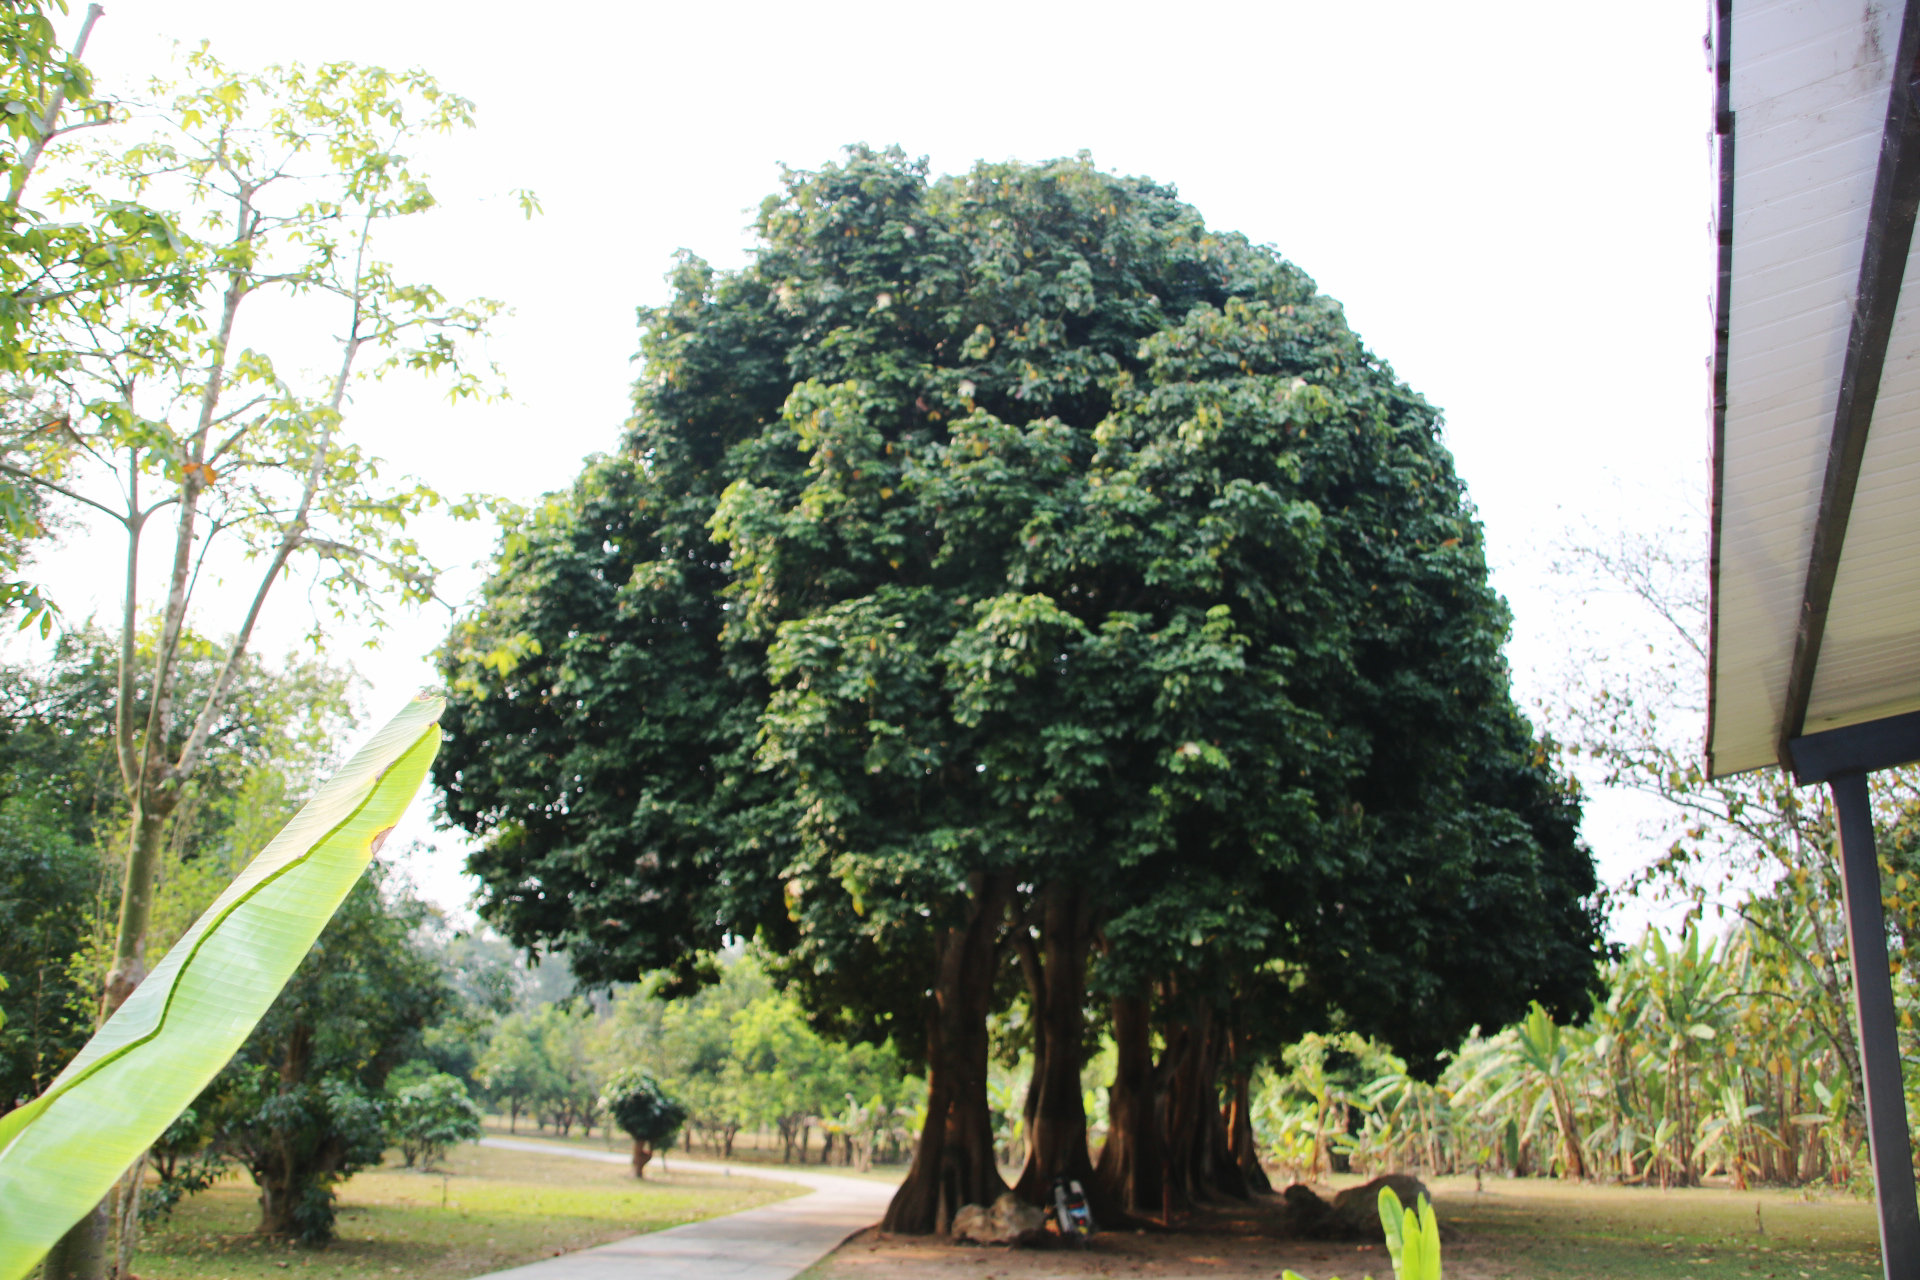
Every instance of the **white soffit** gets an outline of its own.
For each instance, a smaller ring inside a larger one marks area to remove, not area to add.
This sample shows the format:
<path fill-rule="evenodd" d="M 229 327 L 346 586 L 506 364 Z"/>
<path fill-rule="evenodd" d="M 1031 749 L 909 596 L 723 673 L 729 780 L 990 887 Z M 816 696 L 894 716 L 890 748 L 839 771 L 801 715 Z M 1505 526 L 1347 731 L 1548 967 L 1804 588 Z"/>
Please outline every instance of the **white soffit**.
<path fill-rule="evenodd" d="M 1716 433 L 1708 760 L 1712 775 L 1722 776 L 1777 763 L 1784 704 L 1879 159 L 1902 9 L 1887 0 L 1863 4 L 1805 0 L 1732 0 L 1728 91 L 1733 120 L 1732 226 L 1724 423 Z M 1912 532 L 1916 446 L 1888 428 L 1920 411 L 1920 319 L 1903 300 L 1889 353 L 1880 415 L 1875 419 L 1806 728 L 1833 727 L 1920 705 L 1920 683 L 1910 682 L 1891 700 L 1889 657 L 1920 675 L 1920 638 L 1896 616 L 1920 608 L 1920 574 L 1901 556 L 1900 507 Z M 1887 594 L 1897 581 L 1907 594 Z"/>
<path fill-rule="evenodd" d="M 1804 731 L 1810 733 L 1920 709 L 1920 261 L 1910 257 L 1867 444 L 1812 687 Z"/>

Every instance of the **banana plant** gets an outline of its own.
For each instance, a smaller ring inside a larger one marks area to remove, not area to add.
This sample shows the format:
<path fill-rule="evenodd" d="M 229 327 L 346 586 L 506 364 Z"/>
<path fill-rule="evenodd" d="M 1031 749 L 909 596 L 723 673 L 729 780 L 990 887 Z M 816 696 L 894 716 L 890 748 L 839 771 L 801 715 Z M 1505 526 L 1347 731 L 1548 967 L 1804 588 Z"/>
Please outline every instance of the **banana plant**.
<path fill-rule="evenodd" d="M 1406 1211 L 1391 1187 L 1382 1187 L 1379 1199 L 1379 1209 L 1390 1257 L 1397 1280 L 1442 1280 L 1439 1231 L 1436 1218 L 1430 1202 L 1424 1194 L 1419 1197 L 1414 1211 Z"/>
<path fill-rule="evenodd" d="M 40 1096 L 0 1118 L 0 1280 L 21 1280 L 56 1240 L 99 1202 L 119 1177 L 216 1075 L 260 1020 L 411 801 L 439 748 L 442 699 L 425 693 L 408 705 L 337 772 L 229 886 Z"/>
<path fill-rule="evenodd" d="M 1396 1280 L 1442 1280 L 1439 1228 L 1431 1203 L 1425 1195 L 1419 1196 L 1415 1210 L 1407 1211 L 1391 1187 L 1382 1187 L 1379 1198 L 1379 1213 Z M 1290 1269 L 1283 1271 L 1282 1280 L 1306 1280 Z"/>

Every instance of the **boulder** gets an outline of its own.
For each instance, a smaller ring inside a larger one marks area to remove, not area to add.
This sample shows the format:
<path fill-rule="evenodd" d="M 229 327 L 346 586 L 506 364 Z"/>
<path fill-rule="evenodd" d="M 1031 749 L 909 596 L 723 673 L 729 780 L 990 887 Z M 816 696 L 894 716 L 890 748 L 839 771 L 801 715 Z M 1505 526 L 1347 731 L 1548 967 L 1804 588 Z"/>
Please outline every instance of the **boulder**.
<path fill-rule="evenodd" d="M 1293 1237 L 1317 1238 L 1330 1210 L 1330 1205 L 1309 1187 L 1299 1182 L 1286 1187 L 1282 1195 L 1285 1212 L 1286 1234 Z"/>
<path fill-rule="evenodd" d="M 1372 1242 L 1385 1240 L 1379 1217 L 1379 1196 L 1382 1188 L 1391 1187 L 1406 1208 L 1411 1210 L 1421 1195 L 1432 1196 L 1418 1178 L 1404 1174 L 1391 1174 L 1376 1178 L 1363 1185 L 1339 1192 L 1330 1203 L 1302 1184 L 1290 1185 L 1283 1194 L 1289 1234 L 1316 1239 Z"/>
<path fill-rule="evenodd" d="M 1027 1203 L 1010 1191 L 999 1196 L 992 1206 L 968 1205 L 959 1210 L 952 1223 L 951 1234 L 956 1241 L 984 1244 L 1029 1245 L 1043 1242 L 1046 1236 L 1046 1218 L 1043 1211 Z"/>
<path fill-rule="evenodd" d="M 950 1228 L 952 1238 L 961 1242 L 985 1242 L 992 1231 L 989 1212 L 985 1206 L 970 1204 L 961 1208 L 956 1214 Z"/>
<path fill-rule="evenodd" d="M 1027 1203 L 1010 1190 L 997 1198 L 991 1210 L 991 1217 L 995 1225 L 1011 1243 L 1019 1244 L 1035 1242 L 1046 1233 L 1046 1215 L 1043 1210 Z"/>

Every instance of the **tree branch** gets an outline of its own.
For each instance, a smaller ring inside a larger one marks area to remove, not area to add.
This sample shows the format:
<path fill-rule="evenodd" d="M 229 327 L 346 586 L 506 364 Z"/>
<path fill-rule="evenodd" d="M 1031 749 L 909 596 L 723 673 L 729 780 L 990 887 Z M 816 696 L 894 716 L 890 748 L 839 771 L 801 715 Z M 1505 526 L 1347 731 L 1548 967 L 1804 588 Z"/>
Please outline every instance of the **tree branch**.
<path fill-rule="evenodd" d="M 29 471 L 0 461 L 0 472 L 56 493 L 73 501 L 83 504 L 103 513 L 123 525 L 128 524 L 128 517 L 97 501 L 57 483 L 36 475 Z"/>
<path fill-rule="evenodd" d="M 47 144 L 56 133 L 57 122 L 66 102 L 65 86 L 61 85 L 56 88 L 42 116 L 37 134 L 16 172 L 6 203 L 11 206 L 17 206 L 31 172 L 36 166 Z M 100 3 L 92 3 L 88 7 L 85 18 L 70 58 L 71 62 L 78 63 L 82 57 L 93 26 L 104 11 Z"/>

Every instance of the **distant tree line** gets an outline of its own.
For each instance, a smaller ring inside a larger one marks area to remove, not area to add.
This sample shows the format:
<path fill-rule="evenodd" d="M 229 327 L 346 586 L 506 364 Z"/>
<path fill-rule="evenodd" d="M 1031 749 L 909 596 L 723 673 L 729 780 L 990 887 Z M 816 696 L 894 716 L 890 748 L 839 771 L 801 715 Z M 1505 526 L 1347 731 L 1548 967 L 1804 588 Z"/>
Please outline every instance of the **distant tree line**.
<path fill-rule="evenodd" d="M 742 1131 L 776 1135 L 783 1162 L 821 1161 L 866 1166 L 876 1159 L 897 1161 L 910 1140 L 906 1126 L 924 1091 L 885 1046 L 843 1044 L 813 1030 L 793 996 L 776 991 L 753 955 L 727 955 L 719 966 L 716 982 L 680 999 L 661 999 L 662 975 L 617 990 L 604 1002 L 572 999 L 526 1006 L 503 1017 L 488 1031 L 473 1073 L 481 1095 L 515 1127 L 525 1117 L 564 1136 L 577 1127 L 586 1132 L 610 1119 L 599 1105 L 608 1079 L 638 1069 L 657 1080 L 686 1114 L 679 1131 L 689 1153 L 703 1145 L 714 1156 L 732 1157 Z"/>

